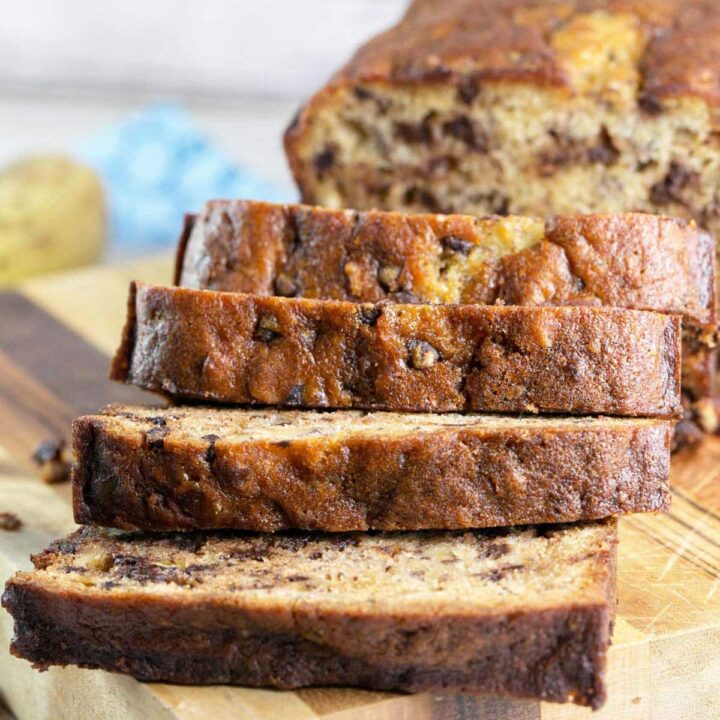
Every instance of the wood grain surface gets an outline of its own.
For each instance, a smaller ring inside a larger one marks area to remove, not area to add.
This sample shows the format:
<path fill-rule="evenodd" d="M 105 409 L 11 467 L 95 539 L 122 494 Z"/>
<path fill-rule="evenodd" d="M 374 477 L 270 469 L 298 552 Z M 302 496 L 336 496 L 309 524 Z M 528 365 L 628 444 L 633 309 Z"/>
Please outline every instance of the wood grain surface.
<path fill-rule="evenodd" d="M 10 616 L 0 610 L 0 698 L 20 720 L 79 718 L 186 720 L 244 718 L 256 720 L 396 720 L 470 720 L 561 720 L 592 717 L 598 720 L 720 718 L 720 438 L 709 438 L 701 446 L 674 456 L 673 505 L 669 515 L 635 516 L 620 521 L 619 612 L 610 656 L 608 704 L 598 713 L 572 706 L 445 694 L 400 695 L 347 689 L 315 689 L 287 692 L 225 687 L 191 687 L 139 683 L 130 678 L 98 671 L 67 668 L 38 673 L 27 662 L 10 657 L 7 648 L 12 631 Z M 32 282 L 13 293 L 0 294 L 0 511 L 16 512 L 24 524 L 18 532 L 0 531 L 0 581 L 30 562 L 28 556 L 73 527 L 68 484 L 47 487 L 36 478 L 29 457 L 40 439 L 68 435 L 71 418 L 111 402 L 158 401 L 135 389 L 109 383 L 106 379 L 109 354 L 115 349 L 124 315 L 128 279 L 167 283 L 171 275 L 171 258 L 163 257 L 131 266 L 85 271 Z"/>

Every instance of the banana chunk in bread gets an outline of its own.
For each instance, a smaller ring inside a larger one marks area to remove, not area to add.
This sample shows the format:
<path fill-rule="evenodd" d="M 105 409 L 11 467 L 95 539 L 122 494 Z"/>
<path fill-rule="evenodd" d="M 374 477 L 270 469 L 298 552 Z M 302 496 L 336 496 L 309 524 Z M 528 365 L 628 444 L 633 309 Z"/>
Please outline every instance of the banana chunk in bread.
<path fill-rule="evenodd" d="M 409 414 L 180 407 L 164 408 L 121 406 L 108 408 L 103 414 L 78 418 L 73 425 L 74 453 L 73 491 L 76 522 L 135 530 L 170 531 L 224 529 L 271 531 L 296 528 L 329 531 L 446 529 L 565 522 L 596 519 L 622 513 L 668 510 L 670 498 L 668 484 L 672 422 L 662 420 L 615 418 L 526 418 L 448 414 Z"/>
<path fill-rule="evenodd" d="M 553 3 L 507 0 L 415 0 L 399 24 L 369 41 L 299 112 L 286 134 L 286 151 L 304 201 L 326 206 L 420 211 L 543 215 L 573 212 L 641 210 L 693 218 L 714 232 L 720 232 L 720 163 L 718 58 L 720 54 L 720 5 L 709 0 L 618 0 L 612 3 L 587 0 Z"/>
<path fill-rule="evenodd" d="M 130 287 L 128 318 L 121 343 L 111 367 L 111 377 L 177 398 L 228 403 L 431 412 L 472 411 L 592 414 L 677 417 L 680 411 L 680 316 L 613 308 L 450 305 L 357 304 L 338 301 L 260 296 L 138 284 Z"/>
<path fill-rule="evenodd" d="M 718 428 L 716 373 L 715 240 L 691 222 L 637 213 L 610 215 L 561 215 L 546 221 L 530 217 L 482 217 L 345 210 L 240 200 L 208 202 L 198 216 L 188 216 L 180 242 L 176 270 L 176 284 L 187 287 L 258 294 L 371 302 L 473 303 L 519 305 L 605 305 L 683 314 L 683 397 L 687 418 L 678 431 L 678 438 L 698 437 L 697 426 L 710 433 Z"/>
<path fill-rule="evenodd" d="M 90 528 L 81 529 L 33 558 L 35 570 L 16 574 L 8 583 L 2 601 L 16 622 L 11 652 L 39 667 L 72 664 L 131 674 L 142 680 L 199 684 L 220 683 L 287 688 L 315 685 L 357 685 L 378 689 L 467 691 L 599 706 L 604 702 L 606 656 L 615 605 L 615 522 L 513 529 L 415 534 L 242 534 L 126 535 Z"/>

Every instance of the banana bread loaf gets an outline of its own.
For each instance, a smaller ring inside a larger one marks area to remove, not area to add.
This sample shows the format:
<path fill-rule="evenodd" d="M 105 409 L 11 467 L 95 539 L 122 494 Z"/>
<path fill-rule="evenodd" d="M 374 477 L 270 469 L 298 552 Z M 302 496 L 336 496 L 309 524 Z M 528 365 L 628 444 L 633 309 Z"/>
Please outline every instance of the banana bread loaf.
<path fill-rule="evenodd" d="M 121 406 L 107 408 L 103 414 L 78 418 L 73 425 L 74 449 L 73 493 L 76 522 L 133 530 L 188 530 L 231 529 L 270 531 L 296 528 L 329 531 L 449 529 L 594 520 L 621 513 L 668 510 L 669 448 L 673 424 L 664 420 L 613 418 L 525 418 L 448 414 L 412 414 L 225 409 L 197 407 L 162 408 Z"/>
<path fill-rule="evenodd" d="M 188 216 L 179 247 L 176 269 L 176 284 L 188 287 L 248 293 L 370 302 L 446 302 L 536 305 L 609 305 L 683 314 L 683 396 L 687 417 L 678 430 L 686 437 L 700 437 L 693 425 L 711 433 L 718 428 L 716 399 L 715 241 L 708 233 L 677 219 L 640 214 L 558 216 L 546 222 L 535 218 L 362 212 L 250 201 L 216 201 L 207 203 L 199 217 Z"/>
<path fill-rule="evenodd" d="M 378 689 L 468 691 L 600 706 L 604 702 L 606 655 L 615 607 L 615 524 L 601 522 L 566 526 L 421 534 L 267 535 L 191 534 L 164 536 L 123 535 L 91 528 L 82 529 L 33 558 L 35 570 L 16 574 L 7 584 L 2 603 L 16 620 L 12 652 L 39 667 L 72 664 L 130 674 L 142 680 L 200 684 L 222 683 L 290 688 L 312 685 L 356 685 Z"/>
<path fill-rule="evenodd" d="M 553 3 L 530 0 L 416 0 L 398 25 L 368 42 L 300 112 L 286 133 L 286 150 L 304 201 L 328 206 L 423 211 L 545 215 L 568 212 L 643 210 L 693 218 L 716 233 L 720 230 L 720 72 L 720 5 L 713 0 L 578 0 Z"/>
<path fill-rule="evenodd" d="M 533 307 L 468 305 L 372 304 L 249 295 L 137 284 L 131 286 L 128 319 L 110 376 L 175 398 L 232 403 L 431 412 L 457 411 L 530 412 L 676 417 L 680 414 L 680 317 L 649 312 L 600 307 Z"/>

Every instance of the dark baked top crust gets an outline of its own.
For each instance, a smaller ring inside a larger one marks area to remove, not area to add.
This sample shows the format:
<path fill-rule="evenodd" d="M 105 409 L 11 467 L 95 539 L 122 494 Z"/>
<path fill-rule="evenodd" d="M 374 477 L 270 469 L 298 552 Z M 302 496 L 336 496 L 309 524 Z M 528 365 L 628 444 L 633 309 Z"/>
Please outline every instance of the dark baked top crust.
<path fill-rule="evenodd" d="M 669 448 L 673 423 L 659 420 L 584 417 L 522 418 L 468 414 L 333 412 L 198 407 L 150 407 L 116 406 L 99 415 L 81 417 L 73 423 L 74 456 L 73 493 L 76 522 L 123 528 L 151 530 L 236 529 L 267 531 L 296 528 L 328 531 L 449 529 L 588 520 L 623 513 L 668 509 Z"/>
<path fill-rule="evenodd" d="M 431 412 L 462 410 L 501 412 L 536 412 L 674 417 L 680 412 L 680 316 L 603 307 L 524 307 L 520 306 L 361 304 L 337 301 L 258 296 L 137 284 L 131 286 L 128 319 L 121 345 L 112 364 L 111 377 L 179 398 L 232 403 Z"/>
<path fill-rule="evenodd" d="M 186 287 L 257 294 L 376 302 L 385 299 L 402 302 L 453 302 L 519 305 L 608 305 L 683 314 L 687 320 L 702 324 L 715 323 L 714 239 L 695 225 L 678 219 L 638 213 L 617 214 L 563 215 L 544 221 L 534 218 L 419 214 L 373 211 L 361 212 L 288 204 L 238 200 L 208 202 L 199 216 L 189 216 L 179 245 L 175 282 Z"/>
<path fill-rule="evenodd" d="M 556 2 L 535 0 L 416 0 L 398 25 L 369 41 L 330 82 L 330 87 L 372 81 L 420 83 L 436 80 L 457 84 L 461 88 L 482 81 L 521 81 L 556 86 L 572 92 L 576 91 L 553 43 L 553 36 L 581 15 L 597 12 L 627 16 L 642 35 L 644 46 L 637 61 L 645 103 L 652 98 L 686 95 L 699 97 L 714 105 L 720 102 L 720 8 L 714 0 L 564 0 Z"/>

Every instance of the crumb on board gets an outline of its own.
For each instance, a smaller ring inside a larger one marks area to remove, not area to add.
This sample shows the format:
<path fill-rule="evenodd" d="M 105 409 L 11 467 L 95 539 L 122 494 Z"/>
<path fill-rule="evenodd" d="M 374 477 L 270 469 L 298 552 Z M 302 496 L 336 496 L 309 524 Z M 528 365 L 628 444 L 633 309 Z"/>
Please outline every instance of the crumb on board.
<path fill-rule="evenodd" d="M 0 530 L 13 531 L 19 530 L 22 526 L 22 522 L 18 516 L 11 512 L 0 512 Z"/>
<path fill-rule="evenodd" d="M 70 477 L 71 463 L 71 456 L 65 440 L 60 438 L 42 440 L 38 445 L 32 456 L 33 461 L 39 466 L 41 479 L 46 483 L 51 484 L 67 481 Z"/>

